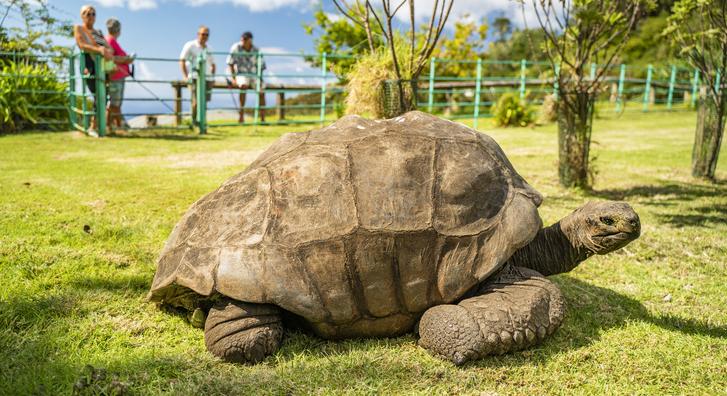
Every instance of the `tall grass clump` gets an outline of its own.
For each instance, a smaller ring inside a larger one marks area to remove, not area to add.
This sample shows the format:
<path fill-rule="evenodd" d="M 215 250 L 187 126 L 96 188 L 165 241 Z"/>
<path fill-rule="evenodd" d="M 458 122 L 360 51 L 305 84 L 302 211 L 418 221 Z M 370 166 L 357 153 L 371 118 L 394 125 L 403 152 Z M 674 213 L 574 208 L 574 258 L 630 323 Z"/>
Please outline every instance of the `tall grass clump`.
<path fill-rule="evenodd" d="M 545 97 L 541 106 L 538 119 L 538 123 L 543 124 L 554 123 L 557 119 L 557 98 L 552 94 L 545 96 Z"/>
<path fill-rule="evenodd" d="M 380 47 L 360 58 L 352 68 L 348 77 L 348 95 L 345 100 L 345 113 L 380 118 L 385 116 L 383 85 L 386 80 L 397 80 L 393 58 L 389 49 L 385 47 Z M 398 56 L 403 59 L 408 59 L 411 50 L 402 38 L 397 38 L 395 42 Z M 406 63 L 400 65 L 401 76 L 403 80 L 411 79 L 413 69 L 410 64 Z"/>
<path fill-rule="evenodd" d="M 49 121 L 67 121 L 68 115 L 67 110 L 48 109 L 52 106 L 65 106 L 67 98 L 65 94 L 67 89 L 66 84 L 60 81 L 53 70 L 46 64 L 40 63 L 30 64 L 26 63 L 4 62 L 0 71 L 4 75 L 0 80 L 0 133 L 7 132 L 16 132 L 32 125 Z M 64 129 L 68 127 L 67 122 L 58 124 L 47 124 L 54 127 Z"/>

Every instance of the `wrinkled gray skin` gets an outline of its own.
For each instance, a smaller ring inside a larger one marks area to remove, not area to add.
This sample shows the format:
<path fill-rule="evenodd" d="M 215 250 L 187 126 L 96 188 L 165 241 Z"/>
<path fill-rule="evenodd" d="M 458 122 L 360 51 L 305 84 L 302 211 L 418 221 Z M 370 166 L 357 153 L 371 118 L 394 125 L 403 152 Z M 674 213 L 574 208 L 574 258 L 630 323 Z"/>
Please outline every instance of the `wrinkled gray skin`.
<path fill-rule="evenodd" d="M 564 299 L 558 288 L 544 277 L 570 271 L 582 261 L 595 254 L 606 254 L 625 246 L 640 235 L 640 221 L 638 216 L 626 202 L 605 201 L 588 203 L 551 226 L 541 229 L 531 243 L 516 251 L 498 274 L 487 280 L 456 305 L 442 305 L 431 308 L 423 316 L 419 324 L 420 336 L 419 344 L 430 351 L 459 365 L 488 355 L 520 350 L 536 344 L 555 331 L 561 323 L 564 315 Z"/>
<path fill-rule="evenodd" d="M 564 316 L 564 300 L 558 288 L 544 277 L 568 271 L 593 254 L 605 254 L 624 246 L 640 234 L 639 218 L 626 202 L 590 202 L 552 226 L 544 228 L 536 210 L 543 198 L 519 176 L 493 139 L 463 126 L 424 113 L 411 112 L 395 119 L 372 121 L 348 116 L 323 129 L 284 136 L 245 170 L 194 204 L 176 226 L 161 254 L 149 297 L 153 301 L 190 311 L 191 323 L 204 324 L 206 345 L 211 353 L 228 361 L 248 363 L 260 361 L 279 348 L 286 324 L 297 323 L 328 339 L 395 336 L 415 330 L 420 334 L 419 344 L 433 354 L 459 364 L 489 355 L 519 350 L 538 343 L 557 329 Z"/>

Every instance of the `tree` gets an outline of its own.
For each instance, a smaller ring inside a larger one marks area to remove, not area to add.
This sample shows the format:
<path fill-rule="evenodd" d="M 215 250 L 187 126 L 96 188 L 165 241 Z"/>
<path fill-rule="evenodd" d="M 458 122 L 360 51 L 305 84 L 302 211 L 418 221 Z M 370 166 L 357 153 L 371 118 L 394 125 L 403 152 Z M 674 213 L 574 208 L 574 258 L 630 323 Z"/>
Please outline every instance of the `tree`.
<path fill-rule="evenodd" d="M 504 16 L 496 17 L 492 23 L 496 38 L 495 42 L 503 42 L 507 40 L 512 31 L 512 23 L 510 19 Z"/>
<path fill-rule="evenodd" d="M 586 188 L 590 186 L 589 162 L 590 148 L 595 99 L 600 83 L 609 67 L 622 48 L 641 17 L 652 4 L 650 0 L 612 0 L 608 1 L 592 0 L 531 0 L 539 24 L 546 37 L 544 51 L 557 74 L 558 90 L 558 105 L 559 179 L 562 186 Z M 601 65 L 594 78 L 590 77 L 590 63 Z M 526 0 L 522 0 L 523 14 Z"/>
<path fill-rule="evenodd" d="M 370 0 L 354 0 L 350 3 L 346 0 L 333 0 L 334 6 L 347 18 L 355 24 L 363 28 L 366 33 L 370 52 L 374 53 L 376 49 L 373 26 L 377 26 L 383 34 L 383 39 L 392 59 L 396 78 L 396 84 L 393 95 L 398 99 L 398 107 L 395 112 L 400 113 L 414 108 L 416 101 L 416 82 L 435 48 L 444 28 L 455 0 L 434 0 L 431 17 L 427 26 L 423 33 L 418 35 L 416 29 L 414 0 L 397 0 L 396 4 L 392 4 L 391 0 L 381 0 L 381 9 L 375 8 Z M 409 31 L 403 36 L 399 36 L 394 26 L 394 17 L 406 4 L 409 12 Z M 404 37 L 408 37 L 406 45 L 402 46 L 399 41 Z M 405 90 L 403 80 L 408 80 L 411 85 Z"/>
<path fill-rule="evenodd" d="M 714 179 L 722 139 L 724 134 L 727 109 L 727 89 L 724 89 L 727 70 L 727 0 L 680 0 L 674 5 L 673 14 L 669 17 L 668 26 L 664 31 L 664 35 L 671 38 L 692 65 L 700 71 L 704 92 L 700 96 L 697 123 L 692 158 L 692 176 Z"/>
<path fill-rule="evenodd" d="M 334 19 L 320 8 L 314 14 L 314 21 L 303 26 L 308 35 L 316 35 L 314 42 L 317 53 L 324 53 L 340 55 L 348 55 L 352 57 L 332 57 L 326 61 L 335 73 L 344 80 L 355 62 L 355 58 L 369 52 L 370 48 L 366 30 L 361 26 L 356 24 L 345 18 Z M 374 49 L 383 46 L 383 34 L 377 26 L 371 26 Z M 320 66 L 320 57 L 311 57 L 306 60 L 314 66 Z"/>
<path fill-rule="evenodd" d="M 448 59 L 459 60 L 473 60 L 482 57 L 485 49 L 485 41 L 487 37 L 488 26 L 484 19 L 478 23 L 474 20 L 470 19 L 468 15 L 464 15 L 461 19 L 455 22 L 454 27 L 454 31 L 452 37 L 443 36 L 440 41 L 436 49 L 432 52 L 432 56 Z M 466 63 L 452 62 L 454 63 L 444 63 L 443 68 L 436 73 L 451 76 L 464 77 L 473 75 L 475 68 L 474 64 L 470 63 Z"/>
<path fill-rule="evenodd" d="M 668 11 L 663 11 L 659 15 L 647 17 L 642 21 L 624 46 L 622 53 L 620 57 L 622 62 L 630 65 L 641 66 L 646 66 L 651 63 L 659 63 L 663 64 L 674 63 L 683 63 L 676 57 L 677 53 L 674 49 L 669 40 L 665 40 L 661 34 L 667 26 L 667 19 L 669 15 Z"/>
<path fill-rule="evenodd" d="M 2 10 L 3 16 L 7 16 L 10 12 L 16 13 L 21 21 L 20 26 L 5 27 L 6 18 L 1 18 L 3 23 L 0 28 L 3 32 L 0 41 L 4 52 L 32 52 L 38 54 L 64 54 L 68 52 L 68 48 L 56 44 L 54 40 L 57 36 L 68 37 L 72 36 L 72 25 L 70 21 L 53 16 L 55 9 L 48 4 L 47 0 L 11 0 L 6 8 Z"/>
<path fill-rule="evenodd" d="M 490 60 L 513 61 L 518 61 L 524 59 L 534 62 L 543 62 L 548 60 L 544 50 L 546 36 L 541 29 L 525 29 L 513 31 L 507 40 L 491 42 L 486 55 L 486 59 Z M 520 64 L 504 63 L 502 64 L 493 64 L 483 70 L 483 76 L 512 76 L 519 75 L 520 71 Z"/>
<path fill-rule="evenodd" d="M 65 128 L 68 115 L 68 111 L 57 108 L 66 105 L 67 83 L 60 80 L 56 73 L 69 49 L 54 44 L 53 39 L 57 36 L 70 36 L 71 28 L 70 22 L 56 18 L 51 15 L 52 7 L 42 0 L 11 0 L 6 8 L 0 9 L 0 47 L 5 54 L 0 54 L 0 72 L 7 76 L 0 78 L 0 132 L 11 132 L 29 127 L 38 127 L 39 123 L 51 127 Z M 9 27 L 4 23 L 11 10 L 20 23 Z"/>

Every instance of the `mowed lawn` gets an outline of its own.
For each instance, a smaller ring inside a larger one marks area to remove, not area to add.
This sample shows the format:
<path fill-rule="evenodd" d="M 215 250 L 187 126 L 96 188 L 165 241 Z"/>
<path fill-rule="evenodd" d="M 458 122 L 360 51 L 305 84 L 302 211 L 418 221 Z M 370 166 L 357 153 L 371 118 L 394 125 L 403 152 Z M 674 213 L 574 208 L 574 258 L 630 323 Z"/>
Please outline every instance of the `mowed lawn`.
<path fill-rule="evenodd" d="M 689 170 L 695 113 L 640 113 L 595 120 L 593 151 L 597 173 L 593 192 L 563 190 L 557 183 L 557 139 L 554 125 L 532 128 L 495 129 L 480 121 L 481 129 L 498 140 L 518 171 L 546 197 L 539 213 L 549 225 L 588 200 L 619 199 L 628 201 L 642 217 L 643 236 L 620 252 L 592 258 L 570 273 L 553 277 L 568 299 L 568 314 L 560 330 L 543 344 L 532 349 L 457 367 L 428 355 L 411 336 L 389 339 L 329 342 L 298 332 L 288 333 L 279 352 L 255 366 L 226 364 L 206 352 L 202 330 L 191 327 L 184 316 L 163 311 L 145 300 L 155 269 L 155 260 L 173 226 L 193 202 L 241 170 L 283 133 L 308 127 L 216 128 L 204 137 L 163 131 L 95 140 L 76 133 L 30 133 L 0 137 L 0 395 L 124 392 L 131 394 L 437 394 L 505 395 L 512 394 L 727 394 L 727 149 L 723 149 L 716 184 L 691 179 Z"/>

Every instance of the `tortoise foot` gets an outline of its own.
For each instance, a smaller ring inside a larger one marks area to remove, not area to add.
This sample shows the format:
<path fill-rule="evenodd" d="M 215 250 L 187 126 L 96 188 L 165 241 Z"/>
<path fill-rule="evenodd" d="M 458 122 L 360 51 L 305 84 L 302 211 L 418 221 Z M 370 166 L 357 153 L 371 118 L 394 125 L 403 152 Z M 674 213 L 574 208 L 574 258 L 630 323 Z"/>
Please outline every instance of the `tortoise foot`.
<path fill-rule="evenodd" d="M 562 321 L 564 310 L 563 296 L 555 285 L 533 270 L 519 268 L 514 271 L 505 271 L 493 280 L 482 285 L 474 297 L 468 298 L 455 305 L 442 305 L 433 307 L 424 313 L 419 324 L 420 339 L 419 344 L 433 354 L 451 361 L 457 365 L 489 355 L 506 353 L 527 348 L 540 342 L 557 329 Z"/>
<path fill-rule="evenodd" d="M 210 310 L 205 325 L 205 343 L 210 352 L 226 361 L 240 363 L 256 363 L 278 350 L 281 343 L 283 330 L 279 308 L 271 305 L 253 304 L 226 299 L 214 305 Z"/>
<path fill-rule="evenodd" d="M 480 357 L 484 344 L 479 325 L 466 309 L 458 305 L 440 305 L 431 308 L 425 312 L 419 323 L 419 329 L 420 338 L 418 344 L 434 355 L 451 361 L 457 366 Z"/>

